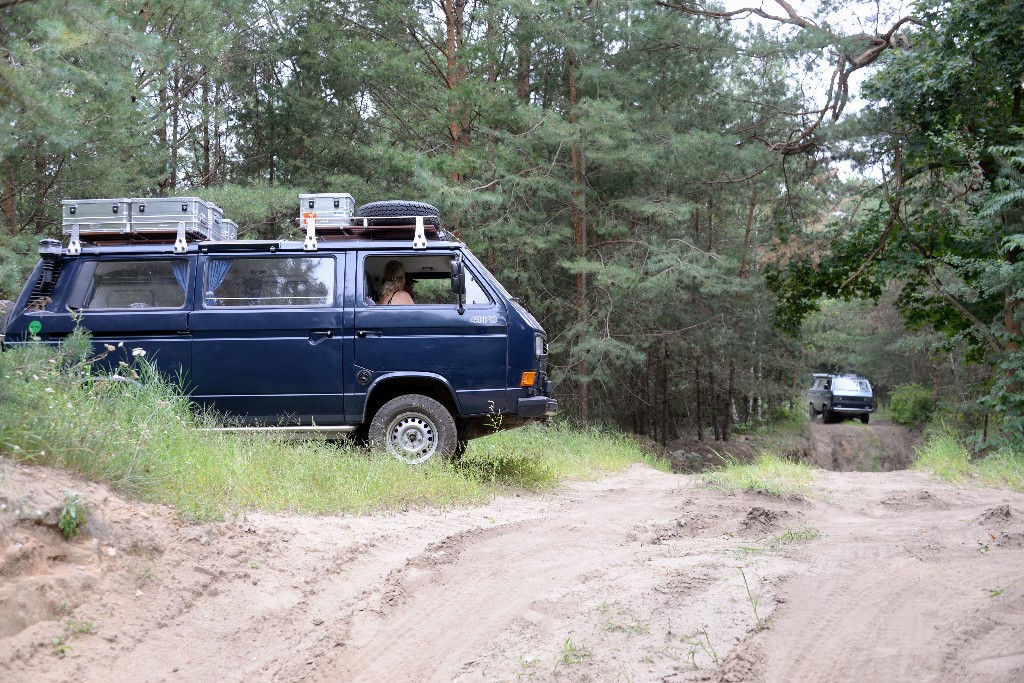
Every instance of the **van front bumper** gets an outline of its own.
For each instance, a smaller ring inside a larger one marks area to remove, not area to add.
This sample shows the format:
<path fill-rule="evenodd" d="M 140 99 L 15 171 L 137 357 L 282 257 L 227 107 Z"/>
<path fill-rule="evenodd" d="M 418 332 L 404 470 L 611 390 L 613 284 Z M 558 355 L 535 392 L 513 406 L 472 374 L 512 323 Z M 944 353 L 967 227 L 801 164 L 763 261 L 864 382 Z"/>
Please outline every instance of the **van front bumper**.
<path fill-rule="evenodd" d="M 558 411 L 558 404 L 557 400 L 544 396 L 539 396 L 518 399 L 516 414 L 520 417 L 543 417 L 556 415 Z"/>

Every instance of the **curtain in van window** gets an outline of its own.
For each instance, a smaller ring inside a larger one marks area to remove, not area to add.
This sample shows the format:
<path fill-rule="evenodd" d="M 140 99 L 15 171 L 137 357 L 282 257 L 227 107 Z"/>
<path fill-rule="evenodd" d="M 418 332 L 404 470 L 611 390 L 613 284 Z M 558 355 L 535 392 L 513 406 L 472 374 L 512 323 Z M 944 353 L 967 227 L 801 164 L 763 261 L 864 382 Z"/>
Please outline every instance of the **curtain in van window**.
<path fill-rule="evenodd" d="M 185 261 L 176 260 L 172 262 L 172 268 L 175 279 L 177 283 L 183 292 L 186 292 L 188 271 L 189 262 Z"/>
<path fill-rule="evenodd" d="M 226 278 L 230 269 L 231 261 L 224 259 L 211 259 L 207 261 L 207 296 L 209 296 L 219 288 Z"/>

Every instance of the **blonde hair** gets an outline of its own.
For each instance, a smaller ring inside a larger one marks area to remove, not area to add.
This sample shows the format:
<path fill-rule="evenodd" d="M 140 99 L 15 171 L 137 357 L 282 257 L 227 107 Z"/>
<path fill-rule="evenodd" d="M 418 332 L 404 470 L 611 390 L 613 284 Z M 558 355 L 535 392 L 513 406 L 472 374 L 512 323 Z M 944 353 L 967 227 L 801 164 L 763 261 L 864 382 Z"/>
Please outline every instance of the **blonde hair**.
<path fill-rule="evenodd" d="M 386 265 L 384 272 L 384 281 L 381 292 L 380 303 L 388 303 L 393 295 L 399 291 L 403 290 L 405 286 L 405 275 L 406 273 L 404 265 L 398 260 L 391 260 Z"/>

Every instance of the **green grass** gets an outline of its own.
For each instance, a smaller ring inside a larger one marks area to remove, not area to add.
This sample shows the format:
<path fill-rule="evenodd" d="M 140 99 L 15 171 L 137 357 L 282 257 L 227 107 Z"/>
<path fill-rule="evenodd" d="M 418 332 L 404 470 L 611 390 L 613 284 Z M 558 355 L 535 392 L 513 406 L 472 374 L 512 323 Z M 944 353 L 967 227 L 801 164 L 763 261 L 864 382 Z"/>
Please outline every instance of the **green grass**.
<path fill-rule="evenodd" d="M 743 463 L 731 459 L 724 467 L 704 473 L 701 478 L 712 487 L 727 490 L 747 490 L 783 496 L 795 496 L 810 494 L 810 485 L 813 479 L 813 471 L 810 466 L 782 458 L 767 452 L 761 454 L 753 463 Z"/>
<path fill-rule="evenodd" d="M 567 479 L 586 479 L 621 470 L 638 461 L 668 471 L 668 464 L 654 458 L 625 436 L 593 430 L 575 430 L 560 424 L 538 425 L 500 433 L 472 441 L 461 463 L 432 462 L 414 468 L 387 456 L 340 444 L 243 433 L 208 433 L 198 428 L 213 425 L 211 416 L 200 413 L 172 386 L 160 380 L 145 363 L 131 362 L 130 349 L 115 349 L 115 357 L 126 357 L 117 374 L 138 382 L 91 381 L 90 364 L 77 352 L 34 347 L 13 349 L 0 355 L 0 454 L 17 460 L 69 469 L 88 479 L 108 482 L 124 493 L 149 501 L 173 505 L 186 520 L 209 520 L 248 510 L 283 511 L 316 514 L 354 513 L 425 507 L 442 508 L 483 503 L 501 493 L 544 491 Z"/>
<path fill-rule="evenodd" d="M 917 456 L 913 467 L 932 473 L 948 482 L 960 485 L 972 484 L 1012 489 L 1018 491 L 1024 491 L 1024 453 L 1005 447 L 977 460 L 972 460 L 969 451 L 954 434 L 947 430 L 941 430 L 928 436 L 924 445 L 916 450 Z"/>
<path fill-rule="evenodd" d="M 758 546 L 741 546 L 738 550 L 744 553 L 780 552 L 788 545 L 802 544 L 811 542 L 820 539 L 823 534 L 815 529 L 806 527 L 798 529 L 790 529 L 780 535 L 766 539 Z"/>

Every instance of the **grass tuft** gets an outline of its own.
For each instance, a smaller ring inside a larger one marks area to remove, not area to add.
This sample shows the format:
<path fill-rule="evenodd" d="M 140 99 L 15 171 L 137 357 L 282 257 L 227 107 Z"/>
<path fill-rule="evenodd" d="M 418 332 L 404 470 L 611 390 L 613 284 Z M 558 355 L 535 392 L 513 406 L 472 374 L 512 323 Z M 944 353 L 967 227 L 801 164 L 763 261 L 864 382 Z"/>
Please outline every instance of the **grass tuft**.
<path fill-rule="evenodd" d="M 974 484 L 1024 491 L 1024 454 L 1008 447 L 1004 447 L 977 460 L 972 460 L 970 453 L 957 436 L 947 429 L 943 429 L 929 435 L 924 445 L 916 449 L 917 456 L 913 466 L 917 469 L 929 472 L 950 483 L 959 485 Z"/>
<path fill-rule="evenodd" d="M 747 490 L 781 496 L 797 496 L 810 494 L 810 485 L 813 479 L 813 469 L 805 464 L 785 459 L 771 453 L 764 452 L 752 463 L 743 463 L 731 458 L 724 467 L 706 472 L 700 477 L 710 486 L 724 490 Z"/>

